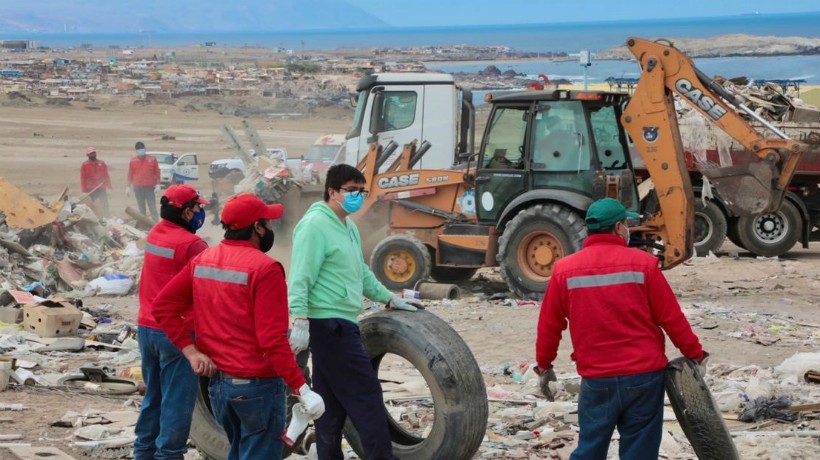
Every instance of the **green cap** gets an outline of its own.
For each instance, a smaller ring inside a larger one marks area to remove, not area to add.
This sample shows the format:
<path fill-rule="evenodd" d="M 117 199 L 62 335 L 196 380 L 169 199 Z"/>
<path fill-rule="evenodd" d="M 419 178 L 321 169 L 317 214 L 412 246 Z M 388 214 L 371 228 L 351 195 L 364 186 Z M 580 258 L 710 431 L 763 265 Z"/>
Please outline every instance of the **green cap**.
<path fill-rule="evenodd" d="M 595 202 L 588 208 L 585 219 L 588 229 L 593 230 L 610 227 L 617 223 L 629 218 L 637 218 L 641 217 L 638 213 L 627 211 L 621 203 L 612 198 L 605 198 Z"/>

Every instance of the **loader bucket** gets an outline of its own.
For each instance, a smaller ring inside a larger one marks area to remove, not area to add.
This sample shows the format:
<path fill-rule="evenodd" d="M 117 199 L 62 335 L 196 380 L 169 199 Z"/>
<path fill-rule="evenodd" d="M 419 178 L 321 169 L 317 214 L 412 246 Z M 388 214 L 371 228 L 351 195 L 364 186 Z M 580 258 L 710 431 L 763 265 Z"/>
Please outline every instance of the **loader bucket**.
<path fill-rule="evenodd" d="M 744 216 L 771 212 L 779 208 L 784 192 L 773 187 L 776 175 L 773 170 L 774 166 L 767 163 L 758 162 L 724 167 L 705 167 L 698 165 L 700 172 L 711 181 L 731 211 L 738 216 Z"/>

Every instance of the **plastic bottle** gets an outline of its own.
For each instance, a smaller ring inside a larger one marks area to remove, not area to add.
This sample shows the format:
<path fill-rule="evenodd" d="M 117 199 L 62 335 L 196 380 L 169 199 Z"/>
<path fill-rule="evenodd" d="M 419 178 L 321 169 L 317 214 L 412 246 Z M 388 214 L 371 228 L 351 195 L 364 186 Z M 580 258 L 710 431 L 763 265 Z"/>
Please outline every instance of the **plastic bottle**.
<path fill-rule="evenodd" d="M 297 438 L 306 430 L 310 419 L 303 406 L 301 403 L 295 403 L 292 408 L 292 414 L 290 423 L 284 433 L 280 437 L 281 441 L 289 447 L 289 448 L 294 446 Z"/>

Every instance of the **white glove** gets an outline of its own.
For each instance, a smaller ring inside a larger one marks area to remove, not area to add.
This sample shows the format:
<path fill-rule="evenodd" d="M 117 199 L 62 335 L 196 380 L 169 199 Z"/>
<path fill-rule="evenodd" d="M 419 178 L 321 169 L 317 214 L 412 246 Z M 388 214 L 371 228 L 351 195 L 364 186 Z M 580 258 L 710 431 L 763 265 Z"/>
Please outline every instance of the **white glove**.
<path fill-rule="evenodd" d="M 130 186 L 126 186 L 126 191 L 125 189 L 126 197 L 130 197 L 131 193 L 131 188 Z"/>
<path fill-rule="evenodd" d="M 292 407 L 292 414 L 290 422 L 285 431 L 280 437 L 280 440 L 287 446 L 291 448 L 295 445 L 296 441 L 301 434 L 307 429 L 310 419 L 303 406 L 301 403 L 295 403 Z"/>
<path fill-rule="evenodd" d="M 416 311 L 419 309 L 425 309 L 422 303 L 416 300 L 404 299 L 400 298 L 395 295 L 393 295 L 389 301 L 386 306 L 387 309 L 409 311 Z"/>
<path fill-rule="evenodd" d="M 305 412 L 310 419 L 314 420 L 320 417 L 325 411 L 325 405 L 321 396 L 314 392 L 305 382 L 299 389 L 299 393 L 298 398 L 303 407 Z"/>
<path fill-rule="evenodd" d="M 289 336 L 290 344 L 294 354 L 299 354 L 300 352 L 308 349 L 310 336 L 309 329 L 309 321 L 305 318 L 298 318 L 295 319 Z"/>

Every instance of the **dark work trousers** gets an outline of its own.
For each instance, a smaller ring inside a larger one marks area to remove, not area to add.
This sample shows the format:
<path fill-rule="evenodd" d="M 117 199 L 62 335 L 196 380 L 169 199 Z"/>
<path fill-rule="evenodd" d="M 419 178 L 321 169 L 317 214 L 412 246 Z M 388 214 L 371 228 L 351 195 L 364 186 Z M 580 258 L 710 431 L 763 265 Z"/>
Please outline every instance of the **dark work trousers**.
<path fill-rule="evenodd" d="M 155 186 L 134 186 L 133 188 L 138 207 L 140 213 L 146 216 L 146 207 L 147 207 L 153 221 L 158 222 L 159 218 L 156 205 L 155 192 Z"/>
<path fill-rule="evenodd" d="M 318 457 L 323 460 L 340 460 L 344 458 L 341 448 L 342 432 L 345 421 L 348 416 L 356 429 L 363 444 L 365 456 L 368 460 L 392 460 L 396 458 L 393 454 L 381 387 L 362 342 L 359 327 L 350 321 L 339 319 L 310 319 L 310 345 L 313 373 L 313 388 L 324 400 L 326 411 L 316 422 L 316 441 Z"/>

